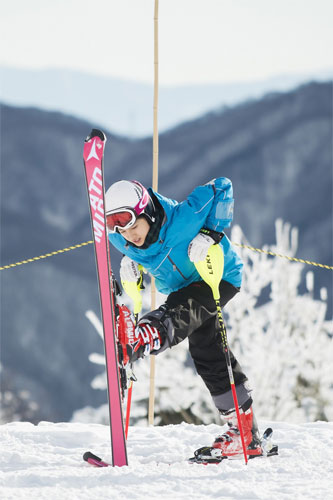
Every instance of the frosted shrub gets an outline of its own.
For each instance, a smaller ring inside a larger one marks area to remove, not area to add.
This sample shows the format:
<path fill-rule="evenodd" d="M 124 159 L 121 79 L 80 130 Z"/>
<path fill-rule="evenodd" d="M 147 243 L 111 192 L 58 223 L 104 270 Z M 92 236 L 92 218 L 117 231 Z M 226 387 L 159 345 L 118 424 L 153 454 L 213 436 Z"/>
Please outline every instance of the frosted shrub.
<path fill-rule="evenodd" d="M 297 422 L 313 421 L 317 419 L 329 420 L 333 417 L 332 342 L 332 323 L 325 321 L 326 307 L 326 290 L 321 290 L 321 300 L 313 300 L 313 273 L 309 270 L 306 276 L 307 292 L 301 296 L 299 289 L 304 264 L 292 262 L 281 258 L 275 258 L 241 249 L 240 252 L 245 268 L 242 292 L 226 306 L 229 340 L 231 347 L 239 358 L 254 390 L 253 397 L 258 417 Z M 276 244 L 271 251 L 293 257 L 297 249 L 297 230 L 277 219 L 276 226 Z M 248 244 L 239 227 L 235 227 L 232 233 L 232 241 L 239 243 Z M 259 300 L 265 290 L 268 300 L 261 306 Z"/>

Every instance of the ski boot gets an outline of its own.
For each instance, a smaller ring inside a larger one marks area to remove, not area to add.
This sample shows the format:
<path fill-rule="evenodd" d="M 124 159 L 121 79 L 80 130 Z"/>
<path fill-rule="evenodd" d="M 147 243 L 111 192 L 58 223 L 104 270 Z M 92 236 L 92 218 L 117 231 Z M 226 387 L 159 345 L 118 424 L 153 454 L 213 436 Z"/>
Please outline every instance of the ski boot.
<path fill-rule="evenodd" d="M 242 443 L 238 426 L 236 411 L 234 410 L 228 412 L 221 412 L 221 415 L 228 425 L 228 430 L 223 434 L 217 437 L 211 447 L 203 447 L 196 450 L 193 457 L 189 459 L 189 463 L 212 464 L 212 463 L 219 464 L 223 459 L 232 458 L 242 458 L 243 454 L 243 450 Z M 270 442 L 270 438 L 273 432 L 270 428 L 266 430 L 262 438 L 260 440 L 257 424 L 253 413 L 252 406 L 248 408 L 240 408 L 240 416 L 243 429 L 246 451 L 248 458 L 254 458 L 260 456 L 268 456 L 277 454 L 279 448 Z"/>

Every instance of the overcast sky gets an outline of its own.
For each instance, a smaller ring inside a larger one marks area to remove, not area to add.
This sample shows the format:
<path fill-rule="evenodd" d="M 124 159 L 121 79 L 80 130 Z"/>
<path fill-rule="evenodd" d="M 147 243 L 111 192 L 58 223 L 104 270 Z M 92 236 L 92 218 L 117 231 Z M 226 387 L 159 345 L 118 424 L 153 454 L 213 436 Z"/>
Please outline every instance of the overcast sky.
<path fill-rule="evenodd" d="M 333 0 L 159 0 L 159 69 L 160 85 L 176 85 L 188 83 L 204 83 L 257 80 L 283 74 L 311 72 L 332 68 L 333 28 Z M 83 70 L 96 74 L 107 75 L 149 83 L 153 82 L 153 24 L 154 0 L 0 0 L 1 9 L 0 44 L 0 65 L 34 68 L 59 67 Z"/>

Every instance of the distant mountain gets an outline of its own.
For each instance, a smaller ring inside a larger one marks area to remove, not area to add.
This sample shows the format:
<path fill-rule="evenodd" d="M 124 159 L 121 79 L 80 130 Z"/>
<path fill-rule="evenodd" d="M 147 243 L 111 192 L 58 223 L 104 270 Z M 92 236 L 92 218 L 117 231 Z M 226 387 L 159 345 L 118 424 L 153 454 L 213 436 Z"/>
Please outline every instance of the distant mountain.
<path fill-rule="evenodd" d="M 151 135 L 153 127 L 153 89 L 152 85 L 106 77 L 65 69 L 32 70 L 7 67 L 0 67 L 0 101 L 15 106 L 35 106 L 46 110 L 63 112 L 99 124 L 100 129 L 104 127 L 114 133 L 135 137 L 141 137 Z M 268 92 L 277 91 L 289 91 L 302 83 L 312 80 L 322 81 L 333 78 L 333 69 L 312 74 L 282 75 L 265 80 L 241 83 L 190 85 L 174 87 L 159 86 L 159 131 L 164 131 L 187 120 L 191 120 L 219 107 L 232 106 L 249 99 L 258 99 Z"/>
<path fill-rule="evenodd" d="M 268 95 L 262 99 L 205 115 L 201 118 L 181 125 L 160 135 L 159 189 L 163 194 L 179 200 L 184 199 L 195 186 L 218 176 L 226 176 L 233 180 L 235 199 L 235 223 L 240 224 L 253 247 L 274 243 L 274 222 L 279 217 L 299 228 L 299 256 L 332 265 L 332 83 L 308 83 L 289 93 Z M 99 310 L 93 249 L 90 245 L 77 250 L 1 272 L 1 382 L 3 393 L 15 395 L 17 413 L 34 422 L 42 419 L 56 421 L 69 419 L 73 411 L 88 404 L 99 405 L 105 396 L 90 388 L 90 381 L 100 369 L 87 360 L 92 351 L 102 351 L 101 341 L 84 315 L 87 309 Z M 82 163 L 83 140 L 96 123 L 85 122 L 64 114 L 28 108 L 16 108 L 3 105 L 1 109 L 1 251 L 2 265 L 43 254 L 91 239 L 91 234 Z M 113 135 L 106 131 L 108 139 L 105 156 L 106 184 L 125 178 L 137 178 L 148 186 L 151 181 L 152 139 L 132 140 Z M 313 268 L 316 286 L 315 293 L 323 286 L 328 287 L 330 304 L 332 295 L 331 272 Z M 119 264 L 120 256 L 113 250 L 111 259 L 116 269 Z M 28 400 L 36 405 L 28 408 L 26 391 L 30 393 Z"/>

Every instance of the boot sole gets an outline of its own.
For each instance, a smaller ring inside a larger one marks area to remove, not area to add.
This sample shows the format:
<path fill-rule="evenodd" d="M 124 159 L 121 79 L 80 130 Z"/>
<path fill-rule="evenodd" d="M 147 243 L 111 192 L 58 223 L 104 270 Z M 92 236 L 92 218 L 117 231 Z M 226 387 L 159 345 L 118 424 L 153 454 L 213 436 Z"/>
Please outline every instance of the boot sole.
<path fill-rule="evenodd" d="M 195 457 L 190 458 L 187 463 L 193 464 L 210 465 L 212 464 L 217 465 L 221 463 L 222 461 L 227 459 L 230 460 L 235 460 L 243 458 L 244 454 L 237 454 L 239 455 L 222 456 L 220 460 L 215 459 L 207 460 L 202 460 L 198 459 Z M 263 453 L 259 454 L 247 454 L 248 459 L 261 458 L 265 458 L 273 456 L 278 455 L 278 446 L 274 445 L 270 451 L 266 454 Z"/>

